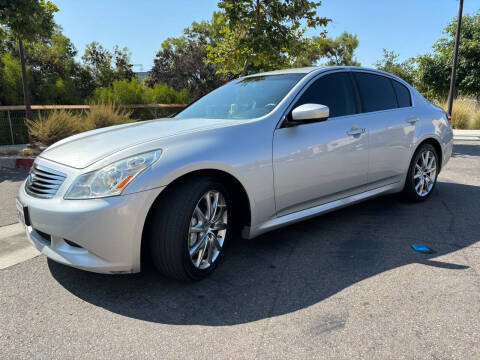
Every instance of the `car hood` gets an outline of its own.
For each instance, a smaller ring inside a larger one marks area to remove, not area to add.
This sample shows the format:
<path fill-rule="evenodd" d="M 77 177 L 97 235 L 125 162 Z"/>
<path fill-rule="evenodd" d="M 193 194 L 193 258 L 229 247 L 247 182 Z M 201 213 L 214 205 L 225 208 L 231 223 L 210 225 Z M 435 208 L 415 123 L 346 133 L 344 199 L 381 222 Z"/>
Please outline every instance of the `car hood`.
<path fill-rule="evenodd" d="M 131 124 L 126 124 L 99 129 L 94 130 L 75 135 L 62 140 L 52 145 L 43 152 L 40 157 L 75 168 L 80 169 L 87 167 L 100 160 L 122 150 L 152 141 L 182 134 L 206 130 L 214 128 L 232 125 L 235 121 L 229 120 L 207 119 L 186 119 L 168 118 L 155 120 L 138 122 Z"/>

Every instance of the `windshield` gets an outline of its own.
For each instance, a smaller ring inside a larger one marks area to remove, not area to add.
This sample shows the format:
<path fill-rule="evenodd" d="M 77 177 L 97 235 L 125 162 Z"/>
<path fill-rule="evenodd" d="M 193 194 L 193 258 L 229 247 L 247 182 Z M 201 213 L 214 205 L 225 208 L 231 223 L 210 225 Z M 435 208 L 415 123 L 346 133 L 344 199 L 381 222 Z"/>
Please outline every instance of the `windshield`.
<path fill-rule="evenodd" d="M 292 73 L 288 74 L 271 75 L 251 77 L 235 80 L 211 92 L 198 100 L 186 108 L 175 116 L 177 118 L 192 118 L 229 119 L 251 119 L 263 116 L 273 110 L 276 106 L 304 74 Z"/>

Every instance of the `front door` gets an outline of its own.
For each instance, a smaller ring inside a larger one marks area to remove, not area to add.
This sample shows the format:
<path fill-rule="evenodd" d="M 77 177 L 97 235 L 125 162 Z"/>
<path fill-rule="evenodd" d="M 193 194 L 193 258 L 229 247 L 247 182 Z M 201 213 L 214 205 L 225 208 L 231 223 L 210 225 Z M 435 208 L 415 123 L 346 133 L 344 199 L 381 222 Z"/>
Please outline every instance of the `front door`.
<path fill-rule="evenodd" d="M 273 143 L 273 160 L 276 209 L 279 216 L 305 209 L 352 195 L 361 192 L 361 187 L 367 183 L 368 159 L 368 139 L 369 133 L 366 121 L 361 114 L 357 114 L 358 103 L 356 99 L 350 75 L 346 72 L 337 72 L 324 75 L 314 81 L 302 95 L 293 108 L 306 103 L 314 103 L 328 106 L 330 110 L 330 117 L 324 121 L 289 127 L 281 127 L 275 131 Z"/>

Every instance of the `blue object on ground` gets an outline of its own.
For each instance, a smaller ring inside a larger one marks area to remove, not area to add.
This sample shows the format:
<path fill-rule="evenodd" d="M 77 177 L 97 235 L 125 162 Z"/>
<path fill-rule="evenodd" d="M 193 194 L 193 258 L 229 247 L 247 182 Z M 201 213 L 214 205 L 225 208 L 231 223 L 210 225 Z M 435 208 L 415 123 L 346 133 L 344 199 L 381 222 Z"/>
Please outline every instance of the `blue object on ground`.
<path fill-rule="evenodd" d="M 432 253 L 433 251 L 429 248 L 426 246 L 422 244 L 412 244 L 411 246 L 413 250 L 418 251 L 416 252 L 428 253 Z"/>

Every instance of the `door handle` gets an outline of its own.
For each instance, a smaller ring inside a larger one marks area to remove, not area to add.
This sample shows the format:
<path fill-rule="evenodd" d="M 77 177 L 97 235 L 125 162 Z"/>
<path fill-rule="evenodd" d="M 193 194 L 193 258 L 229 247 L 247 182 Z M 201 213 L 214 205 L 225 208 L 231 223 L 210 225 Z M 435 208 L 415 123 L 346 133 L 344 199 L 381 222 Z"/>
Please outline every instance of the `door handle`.
<path fill-rule="evenodd" d="M 407 120 L 406 121 L 411 124 L 413 125 L 414 124 L 419 121 L 419 118 L 415 118 L 414 115 L 409 115 Z"/>
<path fill-rule="evenodd" d="M 367 131 L 363 128 L 357 128 L 355 127 L 348 131 L 347 130 L 347 135 L 352 136 L 360 135 L 366 132 Z"/>

